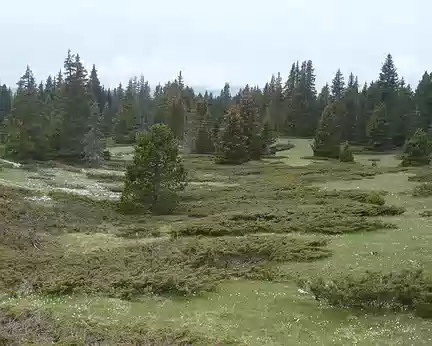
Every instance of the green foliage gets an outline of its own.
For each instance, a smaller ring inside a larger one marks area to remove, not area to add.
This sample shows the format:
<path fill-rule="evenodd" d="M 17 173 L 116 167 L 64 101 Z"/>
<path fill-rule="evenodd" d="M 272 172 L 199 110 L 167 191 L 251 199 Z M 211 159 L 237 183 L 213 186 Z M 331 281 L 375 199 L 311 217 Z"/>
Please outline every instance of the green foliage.
<path fill-rule="evenodd" d="M 374 150 L 386 150 L 391 149 L 391 139 L 389 131 L 389 119 L 388 114 L 387 107 L 385 103 L 381 103 L 375 107 L 368 123 L 368 135 L 370 142 L 370 147 Z"/>
<path fill-rule="evenodd" d="M 246 136 L 243 135 L 242 124 L 238 109 L 232 108 L 225 117 L 224 124 L 224 128 L 220 131 L 219 138 L 216 150 L 216 163 L 223 164 L 241 164 L 248 161 L 249 157 L 246 145 Z"/>
<path fill-rule="evenodd" d="M 40 345 L 56 344 L 67 345 L 94 345 L 98 344 L 111 345 L 162 345 L 166 344 L 173 345 L 209 345 L 218 343 L 231 344 L 231 340 L 214 340 L 196 332 L 192 332 L 183 326 L 179 328 L 166 327 L 161 329 L 150 329 L 146 323 L 138 322 L 127 325 L 122 324 L 110 325 L 109 328 L 96 324 L 89 318 L 82 320 L 71 318 L 61 321 L 52 313 L 41 309 L 37 310 L 2 307 L 0 311 L 0 344 L 5 345 L 29 344 Z"/>
<path fill-rule="evenodd" d="M 180 159 L 178 149 L 178 144 L 169 128 L 165 125 L 153 125 L 148 131 L 139 135 L 135 149 L 133 162 L 126 168 L 125 185 L 121 200 L 122 205 L 126 207 L 131 204 L 139 205 L 157 213 L 171 212 L 178 202 L 178 192 L 184 189 L 186 185 L 186 173 Z"/>
<path fill-rule="evenodd" d="M 337 103 L 332 103 L 326 107 L 321 116 L 315 136 L 314 142 L 312 145 L 314 156 L 319 157 L 338 158 L 340 150 L 340 136 L 339 119 L 343 110 L 342 106 Z"/>
<path fill-rule="evenodd" d="M 432 147 L 427 135 L 422 129 L 417 129 L 412 138 L 407 141 L 404 148 L 404 153 L 401 164 L 403 166 L 418 166 L 429 165 L 431 160 L 430 156 Z"/>
<path fill-rule="evenodd" d="M 112 156 L 110 150 L 106 149 L 104 151 L 103 149 L 102 156 L 103 160 L 108 161 L 110 161 Z"/>
<path fill-rule="evenodd" d="M 354 156 L 350 146 L 348 142 L 345 142 L 341 149 L 340 148 L 339 158 L 340 162 L 354 162 Z"/>
<path fill-rule="evenodd" d="M 398 273 L 394 273 L 385 274 L 378 272 L 367 272 L 361 276 L 347 276 L 331 280 L 325 280 L 321 278 L 315 279 L 310 285 L 310 289 L 317 299 L 326 301 L 333 306 L 344 307 L 350 307 L 356 309 L 367 309 L 375 311 L 397 310 L 398 311 L 411 310 L 421 317 L 428 318 L 432 318 L 432 280 L 420 271 L 404 270 Z"/>
<path fill-rule="evenodd" d="M 209 154 L 214 153 L 214 149 L 215 151 L 213 140 L 212 141 L 210 118 L 208 107 L 208 105 L 203 102 L 198 102 L 196 108 L 195 131 L 195 135 L 194 152 L 198 154 Z"/>
<path fill-rule="evenodd" d="M 213 290 L 221 280 L 236 277 L 250 277 L 257 268 L 267 264 L 291 261 L 295 262 L 310 261 L 330 256 L 330 251 L 325 248 L 326 241 L 310 241 L 292 238 L 265 236 L 252 236 L 241 238 L 228 238 L 163 240 L 141 245 L 102 250 L 87 254 L 72 254 L 63 257 L 62 251 L 46 253 L 24 252 L 20 254 L 7 252 L 1 254 L 0 271 L 1 277 L 0 288 L 14 291 L 22 282 L 23 277 L 32 278 L 28 283 L 31 291 L 52 295 L 61 295 L 75 293 L 103 293 L 107 295 L 127 299 L 150 293 L 154 294 L 191 295 L 204 291 Z"/>
<path fill-rule="evenodd" d="M 423 184 L 416 186 L 413 190 L 413 196 L 416 197 L 428 197 L 432 196 L 432 183 L 423 183 Z"/>

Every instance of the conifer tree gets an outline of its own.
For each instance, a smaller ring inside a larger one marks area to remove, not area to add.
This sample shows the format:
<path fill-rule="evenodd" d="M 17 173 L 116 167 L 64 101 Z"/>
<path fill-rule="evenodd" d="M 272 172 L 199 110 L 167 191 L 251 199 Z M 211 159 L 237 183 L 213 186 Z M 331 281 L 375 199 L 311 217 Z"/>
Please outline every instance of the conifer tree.
<path fill-rule="evenodd" d="M 245 89 L 241 92 L 240 97 L 240 103 L 239 107 L 241 122 L 243 133 L 246 139 L 246 147 L 249 157 L 249 159 L 256 160 L 260 159 L 262 152 L 262 144 L 260 134 L 260 130 L 261 132 L 259 117 L 256 105 L 252 96 L 252 94 L 248 85 L 246 85 Z"/>
<path fill-rule="evenodd" d="M 209 112 L 208 107 L 204 100 L 199 100 L 196 105 L 195 130 L 195 142 L 193 146 L 194 148 L 194 152 L 198 154 L 210 154 L 214 152 L 214 144 L 212 140 L 211 127 Z"/>
<path fill-rule="evenodd" d="M 139 124 L 138 125 L 139 117 L 135 89 L 132 78 L 130 79 L 126 90 L 123 94 L 123 96 L 120 101 L 117 117 L 117 121 L 115 126 L 116 142 L 121 143 L 127 144 L 134 143 L 136 133 L 138 132 Z"/>
<path fill-rule="evenodd" d="M 340 69 L 338 69 L 333 80 L 332 81 L 331 92 L 332 90 L 332 100 L 336 102 L 339 101 L 343 98 L 345 89 L 345 84 L 343 75 Z"/>
<path fill-rule="evenodd" d="M 355 129 L 359 111 L 359 100 L 358 89 L 359 87 L 357 78 L 351 73 L 349 77 L 347 86 L 344 92 L 343 100 L 346 110 L 346 116 L 343 120 L 342 127 L 342 139 L 350 142 L 354 140 L 355 136 Z"/>
<path fill-rule="evenodd" d="M 127 168 L 125 178 L 125 184 L 121 199 L 121 202 L 124 208 L 138 205 L 156 213 L 167 213 L 172 212 L 179 200 L 178 193 L 185 188 L 187 175 L 179 155 L 178 144 L 173 134 L 167 125 L 161 124 L 156 124 L 151 126 L 149 131 L 138 134 L 133 161 Z"/>
<path fill-rule="evenodd" d="M 98 107 L 99 107 L 100 113 L 102 113 L 105 107 L 105 97 L 103 89 L 101 85 L 95 65 L 93 63 L 93 65 L 88 82 L 89 83 L 88 88 L 91 95 L 93 101 L 97 103 Z"/>
<path fill-rule="evenodd" d="M 8 118 L 7 128 L 6 149 L 6 156 L 19 160 L 38 159 L 43 161 L 47 152 L 48 141 L 46 135 L 46 125 L 39 96 L 39 90 L 30 67 L 27 66 L 25 73 L 20 79 L 14 101 L 14 105 Z"/>
<path fill-rule="evenodd" d="M 391 148 L 391 138 L 389 135 L 389 120 L 386 103 L 382 102 L 374 110 L 368 123 L 368 133 L 370 148 L 374 150 L 387 150 Z"/>
<path fill-rule="evenodd" d="M 238 107 L 232 107 L 225 116 L 222 130 L 219 132 L 219 136 L 216 148 L 216 163 L 221 164 L 241 164 L 249 160 L 249 154 L 247 148 L 247 138 L 244 134 L 242 126 L 242 121 Z"/>
<path fill-rule="evenodd" d="M 337 102 L 334 102 L 327 106 L 324 110 L 321 116 L 312 146 L 313 153 L 316 157 L 339 158 L 340 146 L 340 123 L 338 120 L 338 115 L 342 111 L 340 110 L 341 104 Z"/>
<path fill-rule="evenodd" d="M 430 74 L 426 71 L 423 75 L 416 89 L 415 94 L 415 102 L 417 106 L 417 111 L 418 109 L 421 121 L 420 127 L 426 132 L 432 123 L 432 74 Z"/>
<path fill-rule="evenodd" d="M 62 98 L 63 103 L 62 107 L 64 110 L 60 135 L 59 137 L 61 142 L 60 153 L 63 158 L 73 160 L 81 159 L 84 147 L 83 140 L 88 130 L 89 121 L 91 112 L 90 107 L 91 99 L 91 95 L 88 91 L 87 84 L 88 86 L 87 72 L 82 63 L 78 54 L 74 55 L 69 51 L 64 65 L 65 71 L 65 77 L 62 89 L 63 93 Z"/>
<path fill-rule="evenodd" d="M 12 101 L 12 94 L 9 88 L 4 84 L 0 87 L 0 124 L 9 114 L 11 109 Z"/>
<path fill-rule="evenodd" d="M 101 125 L 101 116 L 99 107 L 99 103 L 93 102 L 91 108 L 91 112 L 90 127 L 83 140 L 84 144 L 84 148 L 83 152 L 84 160 L 91 166 L 98 166 L 102 160 L 105 147 L 103 139 L 103 135 L 100 129 Z"/>
<path fill-rule="evenodd" d="M 404 149 L 404 154 L 401 162 L 402 166 L 418 166 L 429 165 L 431 161 L 431 144 L 432 144 L 428 138 L 428 135 L 421 129 L 417 129 L 413 136 L 406 143 Z"/>

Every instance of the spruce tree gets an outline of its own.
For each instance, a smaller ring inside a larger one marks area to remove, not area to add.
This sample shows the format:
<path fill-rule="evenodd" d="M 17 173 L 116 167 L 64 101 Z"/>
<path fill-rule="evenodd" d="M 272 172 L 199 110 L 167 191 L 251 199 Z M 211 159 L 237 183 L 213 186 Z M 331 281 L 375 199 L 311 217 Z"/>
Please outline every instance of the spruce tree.
<path fill-rule="evenodd" d="M 11 109 L 12 101 L 12 93 L 11 93 L 9 88 L 4 84 L 0 87 L 0 124 L 9 114 Z"/>
<path fill-rule="evenodd" d="M 431 144 L 432 144 L 428 138 L 428 134 L 421 129 L 417 129 L 413 136 L 407 141 L 404 147 L 404 153 L 401 164 L 403 166 L 418 166 L 429 165 L 431 160 L 430 153 L 431 155 Z"/>
<path fill-rule="evenodd" d="M 359 87 L 357 78 L 351 73 L 349 77 L 347 86 L 344 92 L 343 100 L 346 110 L 346 116 L 343 120 L 342 127 L 342 139 L 351 142 L 355 139 L 355 129 L 359 111 L 359 100 L 358 89 Z"/>
<path fill-rule="evenodd" d="M 179 155 L 178 143 L 170 129 L 167 125 L 161 124 L 156 124 L 151 126 L 149 131 L 138 134 L 133 161 L 126 169 L 125 182 L 124 188 L 121 199 L 121 203 L 124 208 L 128 208 L 132 206 L 138 206 L 143 207 L 155 213 L 167 213 L 172 212 L 179 200 L 178 193 L 185 188 L 187 175 Z"/>
<path fill-rule="evenodd" d="M 423 75 L 416 89 L 415 94 L 415 102 L 417 106 L 419 113 L 421 121 L 421 127 L 426 132 L 432 123 L 432 74 L 430 74 L 426 71 Z"/>
<path fill-rule="evenodd" d="M 343 75 L 340 69 L 338 69 L 333 80 L 332 81 L 331 92 L 332 90 L 332 100 L 335 102 L 339 101 L 343 98 L 345 89 L 345 84 Z"/>
<path fill-rule="evenodd" d="M 225 116 L 222 129 L 219 133 L 218 141 L 216 147 L 216 163 L 221 164 L 241 164 L 249 160 L 249 154 L 247 148 L 247 138 L 244 134 L 242 126 L 242 121 L 238 107 L 232 107 Z"/>
<path fill-rule="evenodd" d="M 91 113 L 90 126 L 89 130 L 84 137 L 83 141 L 84 145 L 83 153 L 84 159 L 89 165 L 94 167 L 99 165 L 103 158 L 103 154 L 105 147 L 103 139 L 103 135 L 100 129 L 101 125 L 101 116 L 99 107 L 99 103 L 93 102 L 91 109 Z"/>
<path fill-rule="evenodd" d="M 380 103 L 374 110 L 368 123 L 368 130 L 369 144 L 371 149 L 381 151 L 391 149 L 391 138 L 389 134 L 389 120 L 386 103 Z"/>
<path fill-rule="evenodd" d="M 198 154 L 210 154 L 214 152 L 214 144 L 212 140 L 211 127 L 209 112 L 208 107 L 204 100 L 199 100 L 196 105 L 195 124 L 194 138 L 195 137 L 193 148 L 194 146 L 194 152 Z"/>
<path fill-rule="evenodd" d="M 338 158 L 340 150 L 340 123 L 338 120 L 338 116 L 341 112 L 340 108 L 342 104 L 335 102 L 327 106 L 324 110 L 321 116 L 312 146 L 313 154 L 317 157 Z"/>
<path fill-rule="evenodd" d="M 20 79 L 14 100 L 14 104 L 7 121 L 6 155 L 14 159 L 21 160 L 29 160 L 33 159 L 42 160 L 46 158 L 48 147 L 48 139 L 46 135 L 46 123 L 44 120 L 44 114 L 42 110 L 41 100 L 39 96 L 39 90 L 30 67 L 27 66 L 25 73 Z"/>
<path fill-rule="evenodd" d="M 117 142 L 120 143 L 129 144 L 134 143 L 136 134 L 138 132 L 139 124 L 139 114 L 135 89 L 132 78 L 130 79 L 126 90 L 122 95 L 118 109 L 117 120 L 115 127 L 115 137 Z"/>
<path fill-rule="evenodd" d="M 88 91 L 87 84 L 88 86 L 87 72 L 82 63 L 78 54 L 74 55 L 69 51 L 64 65 L 65 71 L 65 77 L 62 90 L 63 91 L 62 100 L 64 104 L 62 107 L 64 110 L 62 122 L 61 131 L 59 138 L 61 143 L 60 154 L 64 159 L 73 160 L 81 159 L 84 147 L 83 140 L 88 131 L 89 121 L 91 112 L 90 108 L 91 100 L 91 95 Z"/>
<path fill-rule="evenodd" d="M 102 113 L 105 107 L 105 97 L 103 89 L 101 85 L 95 65 L 93 63 L 93 65 L 88 82 L 88 88 L 92 98 L 93 102 L 96 102 L 99 108 L 100 112 L 101 113 Z"/>
<path fill-rule="evenodd" d="M 249 157 L 249 159 L 256 160 L 260 159 L 262 152 L 262 144 L 260 134 L 261 129 L 260 124 L 258 111 L 250 89 L 248 85 L 246 86 L 240 95 L 240 103 L 239 107 L 241 123 L 243 134 L 246 139 L 246 147 Z"/>

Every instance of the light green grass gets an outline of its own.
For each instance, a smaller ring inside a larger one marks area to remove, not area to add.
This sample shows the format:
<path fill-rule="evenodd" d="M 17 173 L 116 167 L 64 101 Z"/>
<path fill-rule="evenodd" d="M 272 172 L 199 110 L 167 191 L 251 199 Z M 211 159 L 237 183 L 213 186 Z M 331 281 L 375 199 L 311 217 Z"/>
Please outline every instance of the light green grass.
<path fill-rule="evenodd" d="M 255 346 L 268 345 L 417 345 L 427 345 L 432 342 L 431 323 L 408 315 L 396 315 L 390 314 L 384 317 L 370 315 L 354 314 L 347 310 L 338 310 L 319 305 L 311 296 L 301 293 L 295 285 L 281 283 L 237 281 L 222 285 L 218 292 L 191 299 L 172 299 L 156 297 L 143 298 L 139 301 L 128 302 L 100 297 L 35 298 L 16 300 L 7 300 L 0 304 L 8 304 L 17 305 L 23 308 L 48 309 L 59 319 L 71 317 L 102 324 L 106 326 L 127 324 L 133 321 L 144 321 L 151 330 L 166 327 L 186 327 L 195 332 L 202 333 L 215 340 L 222 340 L 229 337 L 242 344 Z"/>

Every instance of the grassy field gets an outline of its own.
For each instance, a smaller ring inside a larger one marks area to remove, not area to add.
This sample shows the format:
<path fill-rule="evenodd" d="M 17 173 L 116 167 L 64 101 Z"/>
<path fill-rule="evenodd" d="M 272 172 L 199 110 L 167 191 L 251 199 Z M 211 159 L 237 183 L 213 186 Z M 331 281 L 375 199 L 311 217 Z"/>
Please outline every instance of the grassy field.
<path fill-rule="evenodd" d="M 426 275 L 432 275 L 432 197 L 428 196 L 428 185 L 432 180 L 432 168 L 399 168 L 397 155 L 356 155 L 357 163 L 350 164 L 312 159 L 308 139 L 293 139 L 295 147 L 272 158 L 235 167 L 215 165 L 209 156 L 184 155 L 190 181 L 178 211 L 171 216 L 123 215 L 116 210 L 115 201 L 121 188 L 122 169 L 130 156 L 130 148 L 117 147 L 113 162 L 99 170 L 84 170 L 66 166 L 36 167 L 27 170 L 7 168 L 0 171 L 0 217 L 5 220 L 0 245 L 0 343 L 8 344 L 121 345 L 430 345 L 432 341 L 432 322 L 411 312 L 391 309 L 383 311 L 336 307 L 316 298 L 307 284 L 318 278 L 326 280 L 361 274 L 368 270 L 383 272 L 423 269 Z"/>

